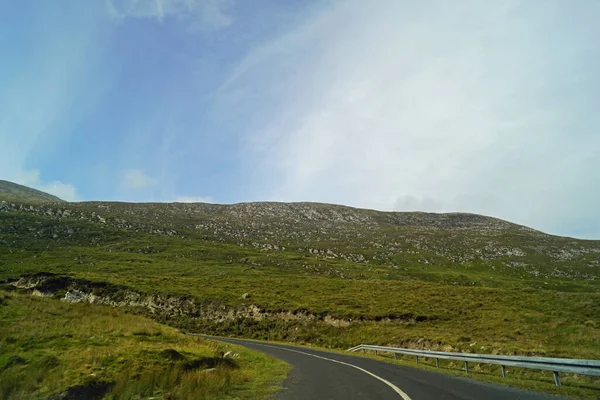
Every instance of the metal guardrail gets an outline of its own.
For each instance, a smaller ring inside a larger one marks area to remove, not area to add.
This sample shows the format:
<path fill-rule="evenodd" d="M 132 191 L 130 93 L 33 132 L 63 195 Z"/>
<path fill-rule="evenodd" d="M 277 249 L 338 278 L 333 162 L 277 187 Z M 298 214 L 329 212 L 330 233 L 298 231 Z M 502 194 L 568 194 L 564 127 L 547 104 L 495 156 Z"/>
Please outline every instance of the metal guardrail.
<path fill-rule="evenodd" d="M 419 363 L 419 357 L 426 358 L 434 358 L 436 361 L 436 365 L 439 369 L 439 359 L 447 359 L 451 360 L 464 361 L 465 371 L 469 372 L 469 362 L 475 363 L 492 364 L 500 365 L 502 368 L 502 376 L 506 378 L 506 367 L 509 366 L 513 367 L 552 371 L 554 375 L 554 380 L 557 386 L 560 386 L 560 379 L 559 372 L 596 376 L 600 376 L 600 360 L 589 360 L 558 358 L 530 357 L 518 356 L 506 356 L 486 354 L 458 353 L 453 352 L 431 351 L 379 346 L 361 344 L 347 350 L 353 352 L 358 350 L 380 352 L 389 352 L 394 354 L 394 358 L 397 358 L 397 354 L 410 355 L 416 357 L 416 362 Z"/>

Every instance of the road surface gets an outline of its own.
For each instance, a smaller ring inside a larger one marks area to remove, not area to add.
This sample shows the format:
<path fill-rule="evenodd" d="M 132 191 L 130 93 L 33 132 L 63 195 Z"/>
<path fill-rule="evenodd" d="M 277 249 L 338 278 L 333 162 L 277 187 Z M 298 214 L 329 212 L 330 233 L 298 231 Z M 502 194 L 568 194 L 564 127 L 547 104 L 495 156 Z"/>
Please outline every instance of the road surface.
<path fill-rule="evenodd" d="M 413 368 L 356 356 L 333 353 L 300 347 L 229 338 L 210 338 L 216 340 L 244 346 L 254 350 L 260 351 L 289 363 L 293 368 L 283 384 L 284 388 L 274 396 L 278 400 L 347 400 L 358 399 L 381 400 L 492 400 L 519 399 L 526 400 L 559 399 L 559 397 L 482 382 L 467 378 Z"/>

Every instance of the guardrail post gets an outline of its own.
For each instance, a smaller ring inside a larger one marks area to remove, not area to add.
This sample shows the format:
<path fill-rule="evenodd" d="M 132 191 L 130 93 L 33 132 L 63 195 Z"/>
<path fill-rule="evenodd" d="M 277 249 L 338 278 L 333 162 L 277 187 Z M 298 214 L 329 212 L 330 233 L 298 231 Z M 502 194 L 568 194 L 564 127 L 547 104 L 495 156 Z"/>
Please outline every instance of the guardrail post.
<path fill-rule="evenodd" d="M 419 358 L 420 357 L 416 356 L 416 361 L 417 365 L 419 362 Z"/>
<path fill-rule="evenodd" d="M 501 367 L 502 371 L 502 375 L 504 379 L 506 376 L 506 368 L 503 364 Z"/>
<path fill-rule="evenodd" d="M 378 355 L 378 351 L 376 349 L 375 351 L 375 355 Z"/>
<path fill-rule="evenodd" d="M 439 368 L 439 359 L 438 358 L 434 359 L 436 360 L 436 367 Z"/>
<path fill-rule="evenodd" d="M 467 363 L 467 361 L 464 362 L 465 368 L 466 373 L 470 372 L 469 371 L 468 361 Z"/>
<path fill-rule="evenodd" d="M 393 353 L 394 358 L 396 361 L 397 357 L 397 353 Z"/>
<path fill-rule="evenodd" d="M 555 371 L 553 371 L 554 379 L 556 386 L 560 386 L 561 384 L 560 379 L 559 372 Z"/>

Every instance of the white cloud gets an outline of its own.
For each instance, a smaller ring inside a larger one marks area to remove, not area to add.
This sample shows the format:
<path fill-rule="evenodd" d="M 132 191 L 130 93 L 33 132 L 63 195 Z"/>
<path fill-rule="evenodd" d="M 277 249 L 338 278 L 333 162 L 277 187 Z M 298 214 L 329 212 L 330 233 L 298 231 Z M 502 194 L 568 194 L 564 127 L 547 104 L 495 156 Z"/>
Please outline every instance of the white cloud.
<path fill-rule="evenodd" d="M 117 18 L 146 18 L 162 21 L 170 16 L 188 22 L 191 29 L 195 29 L 202 30 L 206 29 L 215 30 L 227 27 L 232 24 L 232 17 L 227 13 L 232 4 L 232 0 L 107 0 L 107 7 L 112 17 Z"/>
<path fill-rule="evenodd" d="M 142 170 L 138 169 L 129 169 L 124 173 L 122 182 L 122 186 L 127 189 L 144 189 L 153 186 L 157 184 L 157 180 L 145 174 Z"/>
<path fill-rule="evenodd" d="M 526 2 L 413 2 L 392 0 L 376 2 L 341 2 L 303 27 L 256 49 L 240 64 L 222 89 L 234 108 L 253 107 L 238 93 L 262 93 L 274 101 L 273 113 L 264 115 L 245 150 L 247 164 L 259 163 L 249 174 L 255 177 L 256 196 L 284 200 L 317 200 L 383 209 L 421 209 L 427 211 L 467 211 L 494 215 L 554 232 L 572 232 L 578 219 L 593 218 L 600 223 L 600 212 L 592 206 L 600 200 L 600 192 L 581 183 L 591 181 L 600 168 L 598 136 L 594 133 L 600 126 L 598 115 L 584 112 L 590 103 L 600 101 L 596 94 L 582 101 L 576 95 L 599 86 L 592 49 L 599 50 L 598 44 L 589 42 L 594 25 L 574 24 L 560 17 L 568 3 L 550 3 L 542 9 Z M 589 1 L 590 8 L 600 8 Z"/>
<path fill-rule="evenodd" d="M 43 182 L 40 178 L 40 174 L 38 170 L 31 170 L 27 171 L 22 171 L 13 176 L 10 177 L 15 183 L 34 188 L 53 195 L 59 197 L 60 199 L 72 202 L 82 200 L 78 194 L 76 188 L 71 184 L 64 183 L 60 181 Z"/>
<path fill-rule="evenodd" d="M 188 203 L 215 203 L 215 199 L 213 197 L 209 196 L 179 196 L 174 200 L 171 202 Z"/>
<path fill-rule="evenodd" d="M 76 189 L 73 185 L 64 183 L 59 181 L 52 181 L 47 183 L 43 183 L 35 187 L 38 189 L 56 196 L 64 200 L 72 202 L 82 200 L 77 193 Z"/>

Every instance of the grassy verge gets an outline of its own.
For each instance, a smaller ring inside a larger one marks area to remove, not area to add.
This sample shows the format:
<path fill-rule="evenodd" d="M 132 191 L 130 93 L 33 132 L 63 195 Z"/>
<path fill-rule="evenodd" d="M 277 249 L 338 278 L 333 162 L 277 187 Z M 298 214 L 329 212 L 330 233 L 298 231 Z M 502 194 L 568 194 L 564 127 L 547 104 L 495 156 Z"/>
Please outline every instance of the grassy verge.
<path fill-rule="evenodd" d="M 241 347 L 212 343 L 196 337 L 188 337 L 175 330 L 143 317 L 129 314 L 113 308 L 87 304 L 68 304 L 54 299 L 33 297 L 12 292 L 0 291 L 0 399 L 45 399 L 66 392 L 73 394 L 82 393 L 108 399 L 129 399 L 151 397 L 158 399 L 223 399 L 227 398 L 260 399 L 275 391 L 287 374 L 289 368 L 285 363 Z M 223 358 L 222 354 L 232 348 L 240 357 Z"/>

